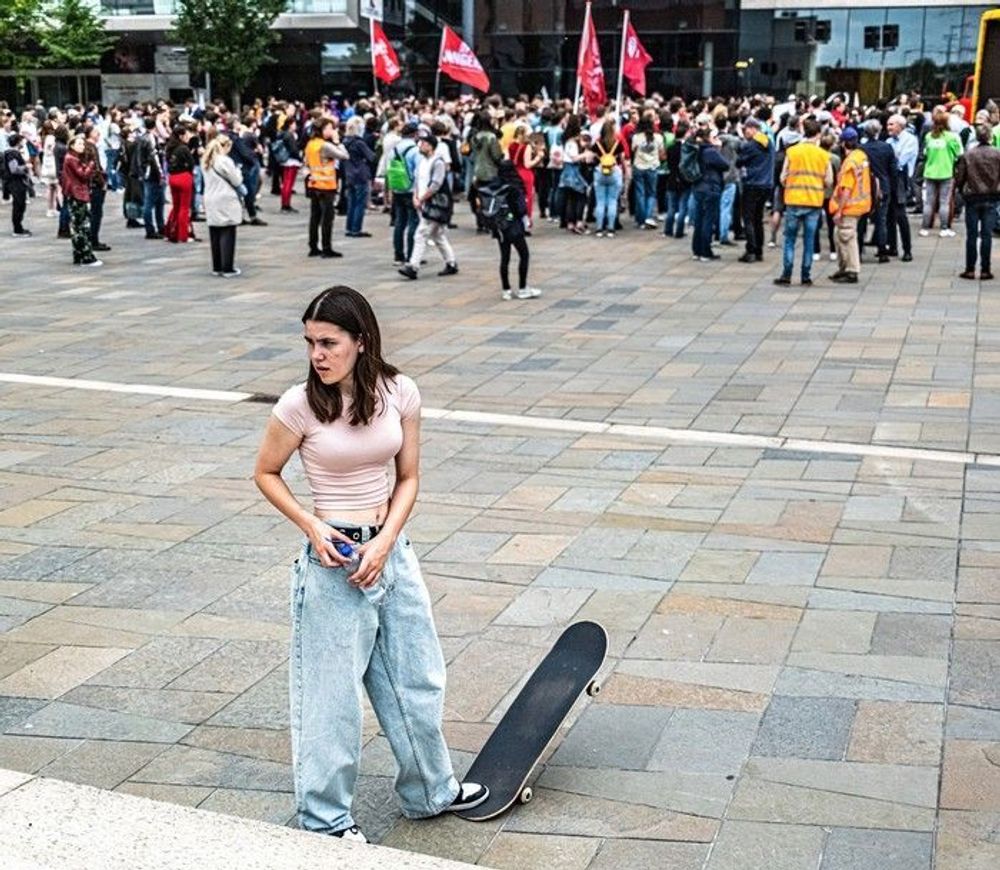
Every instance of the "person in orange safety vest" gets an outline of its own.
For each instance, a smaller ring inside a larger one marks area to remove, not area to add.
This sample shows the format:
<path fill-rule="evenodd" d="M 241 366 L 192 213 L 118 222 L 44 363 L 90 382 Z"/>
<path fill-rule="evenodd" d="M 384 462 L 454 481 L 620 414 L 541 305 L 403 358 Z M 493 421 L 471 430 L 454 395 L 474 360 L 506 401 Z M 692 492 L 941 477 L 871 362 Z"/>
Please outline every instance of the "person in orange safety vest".
<path fill-rule="evenodd" d="M 860 253 L 857 230 L 859 218 L 870 213 L 873 203 L 873 182 L 867 154 L 860 148 L 857 131 L 849 126 L 841 132 L 840 140 L 845 154 L 829 208 L 837 229 L 835 238 L 838 260 L 838 270 L 830 279 L 837 283 L 857 283 L 860 270 Z"/>

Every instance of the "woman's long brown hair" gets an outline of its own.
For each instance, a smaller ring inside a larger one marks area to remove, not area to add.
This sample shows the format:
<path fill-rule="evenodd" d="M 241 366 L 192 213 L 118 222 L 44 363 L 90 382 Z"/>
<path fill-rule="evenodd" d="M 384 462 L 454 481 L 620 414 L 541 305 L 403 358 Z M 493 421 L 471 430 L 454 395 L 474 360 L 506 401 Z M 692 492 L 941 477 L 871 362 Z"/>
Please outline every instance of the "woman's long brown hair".
<path fill-rule="evenodd" d="M 363 295 L 350 287 L 338 285 L 322 291 L 311 301 L 302 318 L 303 324 L 310 320 L 330 323 L 339 327 L 363 344 L 364 350 L 358 355 L 353 372 L 354 390 L 350 425 L 368 425 L 378 411 L 380 381 L 387 391 L 388 381 L 398 375 L 398 370 L 382 358 L 380 329 L 373 310 Z M 310 364 L 306 388 L 307 398 L 310 408 L 321 423 L 330 423 L 340 418 L 343 412 L 343 398 L 338 384 L 325 385 Z"/>

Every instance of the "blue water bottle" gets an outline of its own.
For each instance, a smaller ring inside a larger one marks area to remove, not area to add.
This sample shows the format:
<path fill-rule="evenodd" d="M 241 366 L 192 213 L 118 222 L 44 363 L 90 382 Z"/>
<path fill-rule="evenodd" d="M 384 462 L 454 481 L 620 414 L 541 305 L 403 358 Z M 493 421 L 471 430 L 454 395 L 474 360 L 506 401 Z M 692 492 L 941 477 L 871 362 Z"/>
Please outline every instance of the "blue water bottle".
<path fill-rule="evenodd" d="M 344 567 L 348 575 L 355 573 L 361 564 L 361 557 L 356 548 L 346 542 L 338 541 L 335 545 L 336 550 L 343 556 L 352 560 Z M 367 599 L 374 605 L 380 604 L 384 597 L 385 593 L 380 580 L 372 586 L 361 590 Z"/>

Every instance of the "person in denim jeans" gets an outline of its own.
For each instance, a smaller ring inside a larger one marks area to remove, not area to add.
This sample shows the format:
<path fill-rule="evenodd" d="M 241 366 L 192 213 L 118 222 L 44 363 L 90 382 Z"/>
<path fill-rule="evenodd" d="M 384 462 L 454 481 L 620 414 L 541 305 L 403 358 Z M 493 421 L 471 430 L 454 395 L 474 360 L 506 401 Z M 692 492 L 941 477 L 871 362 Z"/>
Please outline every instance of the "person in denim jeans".
<path fill-rule="evenodd" d="M 347 200 L 346 237 L 370 237 L 370 233 L 363 230 L 363 223 L 369 199 L 373 167 L 377 157 L 363 138 L 365 120 L 357 115 L 348 120 L 343 144 L 349 155 L 349 159 L 342 162 L 344 190 Z"/>
<path fill-rule="evenodd" d="M 675 131 L 675 139 L 667 149 L 666 157 L 667 171 L 666 193 L 667 197 L 667 206 L 663 232 L 666 237 L 683 238 L 691 199 L 691 185 L 680 176 L 679 165 L 682 140 L 686 138 L 689 128 L 687 122 L 679 121 Z"/>
<path fill-rule="evenodd" d="M 699 129 L 694 138 L 698 146 L 701 176 L 692 188 L 695 206 L 693 222 L 692 253 L 694 259 L 704 262 L 719 258 L 711 249 L 712 232 L 714 224 L 719 212 L 719 206 L 724 174 L 729 171 L 730 165 L 718 148 L 718 140 L 707 130 Z"/>
<path fill-rule="evenodd" d="M 811 286 L 811 271 L 816 233 L 821 219 L 825 190 L 833 185 L 833 173 L 829 154 L 818 145 L 821 129 L 819 122 L 810 117 L 805 119 L 802 126 L 804 139 L 790 146 L 787 150 L 781 173 L 781 181 L 784 191 L 784 217 L 785 223 L 782 273 L 773 283 L 780 285 L 790 285 L 794 264 L 795 245 L 800 229 L 803 233 L 803 250 L 801 270 L 802 285 Z"/>
<path fill-rule="evenodd" d="M 595 143 L 595 148 L 600 158 L 594 172 L 594 184 L 596 235 L 600 237 L 606 234 L 608 238 L 613 238 L 618 213 L 619 199 L 623 185 L 623 174 L 621 162 L 621 147 L 617 137 L 614 121 L 608 120 L 602 127 L 600 136 Z M 604 165 L 609 161 L 613 161 L 612 166 Z"/>
<path fill-rule="evenodd" d="M 265 497 L 306 535 L 292 573 L 290 687 L 293 770 L 299 825 L 306 830 L 367 843 L 351 813 L 362 747 L 362 687 L 366 691 L 397 762 L 395 787 L 405 817 L 417 819 L 478 806 L 490 795 L 486 786 L 456 780 L 442 731 L 445 667 L 417 557 L 403 527 L 415 503 L 419 482 L 420 397 L 415 384 L 382 359 L 379 325 L 365 297 L 351 288 L 335 285 L 312 299 L 302 318 L 310 365 L 306 382 L 288 389 L 275 405 L 259 451 L 254 478 Z M 297 450 L 312 494 L 313 511 L 303 508 L 281 477 L 282 468 Z M 393 461 L 396 480 L 390 496 L 386 465 Z"/>

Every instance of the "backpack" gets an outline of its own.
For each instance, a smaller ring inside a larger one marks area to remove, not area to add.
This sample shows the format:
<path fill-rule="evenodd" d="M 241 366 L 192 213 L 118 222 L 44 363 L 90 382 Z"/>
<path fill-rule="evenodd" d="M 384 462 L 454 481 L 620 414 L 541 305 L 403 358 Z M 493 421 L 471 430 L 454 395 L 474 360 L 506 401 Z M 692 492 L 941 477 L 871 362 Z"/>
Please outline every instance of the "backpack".
<path fill-rule="evenodd" d="M 270 142 L 270 154 L 275 164 L 280 166 L 287 162 L 291 156 L 288 146 L 284 138 L 280 136 Z"/>
<path fill-rule="evenodd" d="M 406 155 L 417 146 L 411 145 L 401 153 L 396 145 L 393 150 L 392 155 L 386 169 L 386 185 L 391 192 L 405 192 L 411 190 L 413 181 Z"/>
<path fill-rule="evenodd" d="M 493 185 L 484 185 L 478 189 L 479 207 L 479 215 L 484 225 L 491 230 L 503 230 L 512 220 L 508 201 L 509 185 L 505 184 Z"/>
<path fill-rule="evenodd" d="M 702 179 L 702 171 L 700 157 L 700 149 L 697 144 L 689 140 L 684 140 L 681 144 L 681 153 L 678 167 L 679 173 L 686 182 L 694 184 Z"/>
<path fill-rule="evenodd" d="M 615 154 L 619 143 L 615 142 L 610 151 L 605 151 L 601 142 L 596 143 L 600 153 L 599 161 L 598 165 L 601 173 L 606 176 L 610 176 L 613 172 L 616 166 Z"/>

